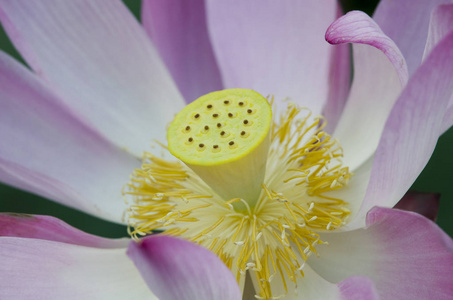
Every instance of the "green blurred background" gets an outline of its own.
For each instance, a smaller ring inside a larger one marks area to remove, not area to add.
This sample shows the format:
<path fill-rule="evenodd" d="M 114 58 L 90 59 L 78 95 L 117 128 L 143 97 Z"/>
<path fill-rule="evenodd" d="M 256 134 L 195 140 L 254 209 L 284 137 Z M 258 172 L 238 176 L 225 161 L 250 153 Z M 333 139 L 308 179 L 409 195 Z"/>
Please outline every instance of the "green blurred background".
<path fill-rule="evenodd" d="M 108 237 L 123 237 L 127 235 L 125 226 L 120 225 L 101 220 L 94 217 L 58 204 L 31 194 L 16 189 L 5 185 L 0 184 L 0 212 L 14 212 L 35 214 L 50 215 L 57 217 L 78 228 L 97 235 Z M 453 210 L 453 176 L 451 170 L 453 166 L 453 128 L 440 137 L 434 153 L 426 167 L 412 187 L 412 189 L 420 191 L 441 193 L 441 201 L 439 214 L 437 222 L 449 235 L 453 237 L 453 220 L 448 213 Z M 353 1 L 349 0 L 342 1 L 343 6 L 346 11 L 357 9 L 362 10 L 370 14 L 372 13 L 378 1 L 374 0 L 370 1 L 357 0 Z M 0 49 L 12 55 L 18 59 L 21 59 L 8 39 L 4 32 L 0 28 Z M 133 14 L 139 19 L 141 0 L 124 0 L 125 4 L 129 7 Z"/>

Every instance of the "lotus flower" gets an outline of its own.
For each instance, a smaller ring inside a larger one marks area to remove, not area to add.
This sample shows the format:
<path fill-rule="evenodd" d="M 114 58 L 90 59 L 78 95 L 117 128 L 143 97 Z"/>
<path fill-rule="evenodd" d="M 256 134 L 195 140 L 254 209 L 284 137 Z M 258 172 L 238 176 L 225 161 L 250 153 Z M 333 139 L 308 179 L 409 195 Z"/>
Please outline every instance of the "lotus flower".
<path fill-rule="evenodd" d="M 331 299 L 450 299 L 453 295 L 453 241 L 432 222 L 419 214 L 390 208 L 400 200 L 429 159 L 439 135 L 453 124 L 452 94 L 453 90 L 453 5 L 438 5 L 448 1 L 381 1 L 373 19 L 360 12 L 351 12 L 336 20 L 339 9 L 335 1 L 233 1 L 144 1 L 142 16 L 144 31 L 121 3 L 116 1 L 0 1 L 0 18 L 7 33 L 31 69 L 27 68 L 0 52 L 0 181 L 115 222 L 128 221 L 134 238 L 146 235 L 159 228 L 176 237 L 152 235 L 139 241 L 109 240 L 85 234 L 49 216 L 1 215 L 0 220 L 0 298 L 11 299 L 125 299 L 238 299 L 242 298 Z M 222 107 L 223 120 L 250 113 L 250 118 L 231 123 L 229 130 L 255 125 L 236 134 L 239 142 L 243 131 L 250 142 L 220 144 L 196 143 L 187 151 L 181 150 L 193 123 L 184 127 L 190 118 L 216 118 L 211 102 Z M 354 78 L 349 90 L 349 53 L 346 45 L 330 46 L 324 39 L 333 44 L 353 43 Z M 169 128 L 169 150 L 182 161 L 172 158 L 165 147 L 148 147 L 154 139 L 164 144 L 168 125 L 181 110 Z M 215 153 L 217 144 L 233 153 L 227 161 L 196 153 Z M 261 95 L 273 94 L 275 108 L 272 120 L 269 105 Z M 124 204 L 122 190 L 131 203 Z M 322 112 L 328 123 L 317 117 Z M 282 98 L 290 98 L 289 108 Z"/>

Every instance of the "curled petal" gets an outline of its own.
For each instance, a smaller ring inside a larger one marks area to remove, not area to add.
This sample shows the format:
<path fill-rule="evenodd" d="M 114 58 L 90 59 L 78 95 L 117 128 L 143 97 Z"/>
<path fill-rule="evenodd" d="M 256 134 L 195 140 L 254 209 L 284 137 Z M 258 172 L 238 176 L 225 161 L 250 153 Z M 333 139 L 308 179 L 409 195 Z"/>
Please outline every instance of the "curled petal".
<path fill-rule="evenodd" d="M 342 143 L 344 151 L 344 160 L 349 167 L 354 170 L 372 156 L 376 148 L 386 120 L 402 88 L 407 83 L 408 73 L 404 58 L 395 43 L 383 33 L 377 24 L 363 12 L 357 11 L 352 11 L 332 23 L 326 33 L 326 40 L 334 44 L 353 43 L 354 77 L 349 98 L 333 135 Z"/>

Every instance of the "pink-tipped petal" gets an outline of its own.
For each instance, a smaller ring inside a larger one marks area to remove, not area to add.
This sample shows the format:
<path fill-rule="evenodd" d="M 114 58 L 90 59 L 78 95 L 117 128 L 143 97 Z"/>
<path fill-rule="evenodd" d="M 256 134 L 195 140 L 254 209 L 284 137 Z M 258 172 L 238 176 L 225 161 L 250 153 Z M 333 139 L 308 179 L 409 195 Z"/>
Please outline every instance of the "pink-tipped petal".
<path fill-rule="evenodd" d="M 5 29 L 13 43 L 33 70 L 48 82 L 65 103 L 88 121 L 109 140 L 140 157 L 153 139 L 165 141 L 166 125 L 182 107 L 184 102 L 159 56 L 142 28 L 121 1 L 111 0 L 92 1 L 88 0 L 70 1 L 49 0 L 45 1 L 19 1 L 1 0 L 0 5 L 0 18 Z"/>
<path fill-rule="evenodd" d="M 365 198 L 356 221 L 360 223 L 369 209 L 376 205 L 389 207 L 393 207 L 403 196 L 426 165 L 435 147 L 437 140 L 441 133 L 443 120 L 446 108 L 453 91 L 453 32 L 437 45 L 428 57 L 413 76 L 399 98 L 392 111 L 385 126 L 374 160 L 370 180 Z"/>
<path fill-rule="evenodd" d="M 381 298 L 402 300 L 407 299 L 453 299 L 453 240 L 446 234 L 433 222 L 416 213 L 385 208 L 373 208 L 367 215 L 367 228 L 346 232 L 327 233 L 321 235 L 321 239 L 330 244 L 317 247 L 318 257 L 311 256 L 308 262 L 312 268 L 328 281 L 337 282 L 354 275 L 366 276 L 373 281 Z"/>
<path fill-rule="evenodd" d="M 437 217 L 440 203 L 440 194 L 419 192 L 413 191 L 408 191 L 403 197 L 393 208 L 399 209 L 416 212 L 420 214 L 433 221 L 435 221 Z"/>
<path fill-rule="evenodd" d="M 184 240 L 165 236 L 152 236 L 144 239 L 139 242 L 131 242 L 127 252 L 129 256 L 133 261 L 151 290 L 155 295 L 161 299 L 169 300 L 186 299 L 209 300 L 214 299 L 223 300 L 228 300 L 241 299 L 241 294 L 237 283 L 232 273 L 224 264 L 221 260 L 208 250 Z"/>
<path fill-rule="evenodd" d="M 343 113 L 334 133 L 335 138 L 339 140 L 344 150 L 344 161 L 353 171 L 373 155 L 376 148 L 386 120 L 391 109 L 408 77 L 407 70 L 403 56 L 391 39 L 384 34 L 373 20 L 364 13 L 359 11 L 352 11 L 335 21 L 328 29 L 326 33 L 326 40 L 332 44 L 353 43 L 354 65 L 354 77 L 349 98 Z"/>
<path fill-rule="evenodd" d="M 50 241 L 34 239 L 9 237 L 0 237 L 0 299 L 26 300 L 31 299 L 43 300 L 80 299 L 100 300 L 149 299 L 157 299 L 149 290 L 134 265 L 126 255 L 126 249 L 103 249 L 86 247 Z"/>
<path fill-rule="evenodd" d="M 328 42 L 332 44 L 336 44 L 353 43 L 369 45 L 381 50 L 392 64 L 396 70 L 401 83 L 403 85 L 407 82 L 408 76 L 407 66 L 403 56 L 397 46 L 389 37 L 385 35 L 376 23 L 366 14 L 360 11 L 351 11 L 338 19 L 330 25 L 326 32 L 325 37 Z"/>
<path fill-rule="evenodd" d="M 146 31 L 156 46 L 163 60 L 168 68 L 186 101 L 190 102 L 207 93 L 223 89 L 222 81 L 206 27 L 206 16 L 204 0 L 178 0 L 174 1 L 144 0 L 142 6 L 142 22 Z"/>
<path fill-rule="evenodd" d="M 265 96 L 271 94 L 275 95 L 278 104 L 283 99 L 289 97 L 291 101 L 310 108 L 315 114 L 319 114 L 328 96 L 329 90 L 329 72 L 332 47 L 325 43 L 322 36 L 329 25 L 335 18 L 337 13 L 337 2 L 332 0 L 324 1 L 274 1 L 270 0 L 254 1 L 245 1 L 241 0 L 229 1 L 208 0 L 206 5 L 208 29 L 224 83 L 226 88 L 246 88 L 253 89 Z"/>
<path fill-rule="evenodd" d="M 69 110 L 61 104 L 58 98 L 50 92 L 41 80 L 24 67 L 3 53 L 0 53 L 0 138 L 1 142 L 0 153 L 0 181 L 7 183 L 97 216 L 117 222 L 121 222 L 123 212 L 126 208 L 121 192 L 123 186 L 128 180 L 133 169 L 140 166 L 140 161 L 114 146 L 103 138 L 95 131 L 86 125 Z"/>
<path fill-rule="evenodd" d="M 129 241 L 128 239 L 108 239 L 89 234 L 79 230 L 56 218 L 49 216 L 32 215 L 11 213 L 0 213 L 0 236 L 17 237 L 40 239 L 89 247 L 100 248 L 126 248 Z"/>
<path fill-rule="evenodd" d="M 396 1 L 390 0 L 381 0 L 374 14 L 373 18 L 380 26 L 385 34 L 389 36 L 398 46 L 405 58 L 408 66 L 409 74 L 413 74 L 421 63 L 426 41 L 427 39 L 430 16 L 434 8 L 440 4 L 453 3 L 451 0 L 400 0 Z"/>
<path fill-rule="evenodd" d="M 342 281 L 338 284 L 341 294 L 341 299 L 344 300 L 380 300 L 380 297 L 379 297 L 373 282 L 369 278 L 365 277 L 356 276 L 352 276 Z"/>

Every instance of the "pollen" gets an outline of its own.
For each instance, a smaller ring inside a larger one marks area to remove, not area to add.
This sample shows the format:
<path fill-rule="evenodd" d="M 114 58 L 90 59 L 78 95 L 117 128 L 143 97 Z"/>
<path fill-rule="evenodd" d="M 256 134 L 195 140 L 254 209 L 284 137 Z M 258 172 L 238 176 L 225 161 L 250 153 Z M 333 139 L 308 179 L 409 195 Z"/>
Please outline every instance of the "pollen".
<path fill-rule="evenodd" d="M 168 132 L 169 149 L 179 160 L 169 161 L 145 152 L 142 167 L 133 172 L 130 183 L 125 186 L 124 193 L 131 204 L 127 214 L 130 235 L 136 240 L 157 230 L 172 236 L 179 236 L 211 250 L 232 270 L 240 284 L 248 273 L 254 278 L 257 299 L 277 299 L 290 292 L 304 276 L 304 265 L 309 256 L 317 253 L 316 247 L 329 241 L 321 240 L 320 233 L 337 229 L 346 224 L 350 212 L 346 201 L 335 196 L 335 192 L 345 186 L 352 175 L 342 161 L 342 149 L 339 142 L 323 131 L 324 119 L 312 116 L 310 110 L 291 105 L 278 117 L 272 118 L 268 127 L 266 121 L 273 115 L 268 110 L 269 102 L 251 90 L 225 90 L 195 101 L 177 115 Z M 253 180 L 259 183 L 257 187 L 242 182 L 251 174 L 255 174 Z M 283 287 L 283 294 L 276 294 L 272 287 L 277 283 Z M 209 126 L 209 132 L 203 132 L 205 126 Z M 251 125 L 245 128 L 244 120 Z M 204 149 L 200 156 L 200 144 Z M 229 112 L 236 117 L 228 118 Z M 219 131 L 217 123 L 222 125 Z M 192 143 L 186 143 L 192 137 Z"/>

